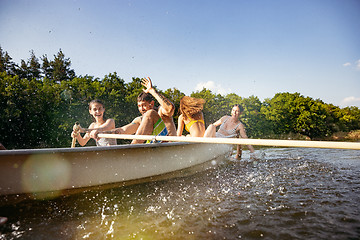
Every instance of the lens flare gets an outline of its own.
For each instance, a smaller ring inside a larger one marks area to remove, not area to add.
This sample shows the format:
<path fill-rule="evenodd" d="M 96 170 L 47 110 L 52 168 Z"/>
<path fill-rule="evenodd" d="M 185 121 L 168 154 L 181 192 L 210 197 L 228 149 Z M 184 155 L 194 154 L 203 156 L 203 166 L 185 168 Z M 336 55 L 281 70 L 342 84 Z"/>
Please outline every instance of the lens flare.
<path fill-rule="evenodd" d="M 57 155 L 51 155 L 51 157 L 45 154 L 43 155 L 35 155 L 28 158 L 24 164 L 22 168 L 22 185 L 25 192 L 32 193 L 35 198 L 50 198 L 58 196 L 62 190 L 66 188 L 69 182 L 71 175 L 71 166 L 69 162 L 61 156 Z"/>

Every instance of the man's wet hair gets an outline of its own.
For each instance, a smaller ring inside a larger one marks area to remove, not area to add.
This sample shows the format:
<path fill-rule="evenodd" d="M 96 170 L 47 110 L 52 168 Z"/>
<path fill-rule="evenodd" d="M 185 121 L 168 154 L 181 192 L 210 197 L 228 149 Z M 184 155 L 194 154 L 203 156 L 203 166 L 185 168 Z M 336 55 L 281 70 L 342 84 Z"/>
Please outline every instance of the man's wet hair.
<path fill-rule="evenodd" d="M 143 101 L 150 102 L 154 100 L 153 96 L 149 93 L 142 92 L 138 95 L 137 100 L 137 102 Z"/>

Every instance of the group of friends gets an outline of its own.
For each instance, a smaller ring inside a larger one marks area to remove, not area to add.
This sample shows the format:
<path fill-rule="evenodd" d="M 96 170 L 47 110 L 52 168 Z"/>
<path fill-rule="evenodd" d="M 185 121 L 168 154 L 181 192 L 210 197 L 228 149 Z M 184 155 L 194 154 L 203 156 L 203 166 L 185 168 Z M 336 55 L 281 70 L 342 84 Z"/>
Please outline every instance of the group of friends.
<path fill-rule="evenodd" d="M 173 118 L 175 107 L 173 103 L 154 89 L 150 77 L 142 79 L 141 83 L 144 87 L 143 92 L 138 96 L 137 101 L 138 109 L 141 115 L 137 117 L 130 123 L 121 127 L 116 128 L 114 119 L 105 118 L 105 105 L 99 100 L 94 100 L 89 103 L 89 112 L 94 120 L 90 125 L 87 132 L 82 136 L 76 126 L 74 126 L 71 136 L 77 140 L 81 146 L 85 146 L 91 138 L 95 139 L 97 145 L 101 146 L 116 145 L 116 139 L 104 138 L 99 138 L 97 134 L 102 133 L 130 134 L 143 135 L 176 136 L 182 136 L 184 128 L 189 133 L 188 136 L 195 137 L 234 137 L 247 138 L 245 128 L 239 119 L 243 110 L 241 106 L 236 104 L 232 108 L 230 117 L 227 115 L 222 117 L 217 121 L 211 124 L 206 128 L 202 110 L 205 103 L 204 99 L 195 98 L 187 96 L 182 97 L 180 101 L 180 114 L 178 118 L 178 127 L 176 128 Z M 237 150 L 236 159 L 240 159 L 242 154 L 241 145 L 237 145 Z M 144 140 L 133 139 L 132 144 L 144 143 Z M 255 148 L 248 144 L 248 148 L 252 154 Z M 158 100 L 159 106 L 155 108 L 155 103 L 154 99 Z M 218 131 L 215 130 L 219 127 Z"/>
<path fill-rule="evenodd" d="M 117 145 L 116 139 L 104 138 L 98 138 L 98 133 L 107 132 L 105 133 L 127 134 L 173 136 L 182 136 L 184 127 L 191 137 L 236 137 L 247 138 L 244 126 L 239 119 L 243 110 L 240 105 L 234 105 L 231 111 L 231 116 L 226 115 L 222 117 L 217 121 L 209 125 L 206 130 L 203 112 L 204 99 L 195 98 L 187 96 L 183 97 L 180 102 L 180 114 L 178 118 L 178 127 L 176 128 L 173 118 L 175 107 L 173 103 L 154 89 L 150 78 L 143 78 L 141 83 L 145 88 L 142 93 L 138 96 L 137 101 L 138 109 L 142 116 L 137 117 L 130 123 L 124 126 L 116 128 L 114 119 L 105 117 L 105 105 L 99 100 L 94 100 L 89 103 L 89 112 L 94 120 L 90 125 L 87 132 L 82 136 L 76 126 L 74 126 L 71 136 L 77 140 L 81 146 L 85 146 L 91 138 L 95 139 L 97 146 Z M 237 149 L 236 159 L 240 159 L 242 154 L 241 146 L 238 144 Z M 6 223 L 8 219 L 5 217 L 0 217 L 0 226 Z M 130 143 L 135 144 L 144 142 L 144 140 L 134 140 Z M 248 144 L 249 151 L 253 154 L 254 148 Z M 155 107 L 154 97 L 159 103 L 159 107 Z M 0 151 L 6 149 L 0 142 Z M 219 127 L 218 131 L 215 130 Z"/>

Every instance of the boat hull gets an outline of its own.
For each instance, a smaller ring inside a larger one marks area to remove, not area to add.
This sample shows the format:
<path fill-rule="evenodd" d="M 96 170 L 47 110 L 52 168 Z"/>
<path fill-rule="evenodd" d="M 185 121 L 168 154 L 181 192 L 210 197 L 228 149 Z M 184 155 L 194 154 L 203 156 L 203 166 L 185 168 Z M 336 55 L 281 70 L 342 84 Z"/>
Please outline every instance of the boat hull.
<path fill-rule="evenodd" d="M 67 190 L 78 189 L 137 180 L 165 174 L 199 165 L 229 153 L 232 145 L 215 144 L 164 143 L 160 144 L 149 144 L 123 145 L 104 147 L 65 148 L 53 149 L 13 150 L 0 151 L 0 195 L 24 194 L 34 194 L 44 192 L 59 192 Z"/>

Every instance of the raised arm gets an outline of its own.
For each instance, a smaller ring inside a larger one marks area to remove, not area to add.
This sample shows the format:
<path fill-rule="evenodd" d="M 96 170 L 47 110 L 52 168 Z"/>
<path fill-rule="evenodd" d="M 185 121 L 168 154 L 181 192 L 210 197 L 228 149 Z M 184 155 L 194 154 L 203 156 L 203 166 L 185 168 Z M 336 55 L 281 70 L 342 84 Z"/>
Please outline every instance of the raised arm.
<path fill-rule="evenodd" d="M 174 105 L 171 101 L 161 94 L 156 91 L 153 87 L 151 79 L 149 77 L 147 78 L 143 78 L 141 83 L 145 88 L 143 91 L 147 93 L 149 93 L 158 101 L 160 105 L 159 112 L 160 115 L 164 115 L 169 117 L 173 116 L 175 110 L 175 106 Z"/>

